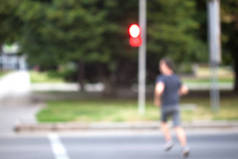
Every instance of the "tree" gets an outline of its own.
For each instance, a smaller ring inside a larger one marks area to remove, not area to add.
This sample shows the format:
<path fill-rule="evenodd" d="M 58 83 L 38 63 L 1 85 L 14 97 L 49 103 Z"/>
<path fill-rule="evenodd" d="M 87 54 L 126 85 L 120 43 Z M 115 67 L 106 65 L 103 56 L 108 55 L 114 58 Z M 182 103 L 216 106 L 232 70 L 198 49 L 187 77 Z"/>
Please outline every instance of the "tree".
<path fill-rule="evenodd" d="M 93 62 L 103 60 L 103 52 L 99 52 L 102 41 L 102 34 L 104 31 L 103 25 L 104 11 L 100 9 L 100 1 L 96 0 L 89 0 L 79 1 L 75 0 L 61 1 L 56 0 L 48 1 L 33 1 L 29 0 L 27 1 L 23 1 L 18 8 L 18 15 L 22 20 L 24 24 L 23 27 L 23 33 L 20 40 L 20 43 L 25 53 L 26 52 L 31 63 L 37 63 L 48 67 L 58 65 L 65 62 L 72 61 L 77 64 L 79 80 L 82 87 L 84 84 L 84 64 Z M 38 57 L 36 57 L 38 53 Z"/>
<path fill-rule="evenodd" d="M 0 0 L 1 5 L 0 6 L 0 28 L 1 26 L 0 33 L 0 50 L 1 52 L 2 45 L 6 43 L 10 43 L 15 42 L 19 35 L 20 31 L 21 22 L 19 18 L 16 16 L 15 15 L 17 4 L 18 3 L 13 0 L 7 0 L 9 1 Z"/>
<path fill-rule="evenodd" d="M 223 36 L 222 34 L 223 52 L 223 57 L 227 60 L 224 62 L 230 62 L 232 61 L 233 63 L 235 75 L 234 87 L 234 91 L 238 92 L 238 56 L 237 52 L 238 48 L 238 7 L 238 1 L 236 0 L 228 0 L 224 1 L 221 1 L 222 24 Z"/>
<path fill-rule="evenodd" d="M 148 66 L 148 69 L 151 70 L 157 68 L 158 63 L 158 59 L 165 56 L 172 58 L 176 63 L 180 64 L 186 63 L 206 61 L 207 57 L 207 51 L 205 43 L 200 39 L 199 35 L 199 31 L 200 25 L 199 20 L 197 16 L 195 1 L 185 0 L 186 1 L 174 0 L 169 0 L 165 1 L 161 0 L 155 0 L 153 1 L 148 1 L 148 55 L 148 63 L 153 63 Z M 149 77 L 154 78 L 155 77 Z"/>
<path fill-rule="evenodd" d="M 127 28 L 130 23 L 130 19 L 136 19 L 137 13 L 137 5 L 137 0 L 129 1 L 134 3 L 119 3 L 119 1 L 112 1 L 108 0 L 104 1 L 93 0 L 75 1 L 77 0 L 63 1 L 51 0 L 53 1 L 25 1 L 18 7 L 18 15 L 24 23 L 22 36 L 20 40 L 22 47 L 27 54 L 31 63 L 39 64 L 43 66 L 53 67 L 65 62 L 71 61 L 76 63 L 80 82 L 83 86 L 83 82 L 84 76 L 91 73 L 87 73 L 96 71 L 86 71 L 84 69 L 93 68 L 89 66 L 95 66 L 94 70 L 97 70 L 95 76 L 99 76 L 109 85 L 114 82 L 122 81 L 125 83 L 129 83 L 125 76 L 129 76 L 134 79 L 134 75 L 130 73 L 123 73 L 138 67 L 136 65 L 131 67 L 132 69 L 125 69 L 121 67 L 132 60 L 135 61 L 136 54 L 130 54 L 130 52 L 135 52 L 135 49 L 129 48 L 127 38 Z M 134 17 L 125 21 L 125 14 L 130 17 Z M 116 73 L 121 74 L 120 78 L 115 78 Z M 118 8 L 120 5 L 120 11 Z"/>
<path fill-rule="evenodd" d="M 235 0 L 228 0 L 224 1 L 220 1 L 221 3 L 221 14 L 222 34 L 221 38 L 222 46 L 222 63 L 225 64 L 229 64 L 233 63 L 233 66 L 235 74 L 234 87 L 234 91 L 238 91 L 238 58 L 237 54 L 238 44 L 238 28 L 238 24 L 237 20 L 238 16 L 238 12 L 237 8 L 238 6 L 238 2 Z M 197 10 L 197 14 L 200 18 L 199 19 L 201 25 L 200 26 L 200 36 L 202 40 L 207 41 L 207 7 L 206 9 L 207 0 L 203 0 L 199 1 L 196 1 Z"/>
<path fill-rule="evenodd" d="M 104 0 L 84 0 L 80 1 L 74 0 L 61 1 L 57 0 L 25 0 L 18 4 L 13 16 L 20 19 L 20 35 L 17 40 L 20 44 L 22 49 L 27 55 L 30 63 L 39 65 L 46 68 L 55 68 L 62 63 L 73 62 L 77 65 L 78 72 L 81 85 L 83 85 L 84 77 L 88 80 L 95 79 L 99 81 L 103 81 L 109 86 L 129 86 L 137 81 L 137 70 L 138 66 L 137 57 L 137 49 L 129 47 L 128 38 L 128 26 L 132 23 L 138 22 L 138 0 L 131 0 L 126 3 L 121 3 L 120 1 Z M 148 38 L 147 61 L 147 69 L 149 82 L 154 81 L 158 60 L 163 56 L 168 56 L 179 62 L 200 61 L 206 59 L 206 48 L 199 36 L 199 23 L 196 16 L 195 2 L 188 0 L 183 1 L 175 0 L 154 0 L 148 2 Z M 10 0 L 16 2 L 18 0 Z"/>

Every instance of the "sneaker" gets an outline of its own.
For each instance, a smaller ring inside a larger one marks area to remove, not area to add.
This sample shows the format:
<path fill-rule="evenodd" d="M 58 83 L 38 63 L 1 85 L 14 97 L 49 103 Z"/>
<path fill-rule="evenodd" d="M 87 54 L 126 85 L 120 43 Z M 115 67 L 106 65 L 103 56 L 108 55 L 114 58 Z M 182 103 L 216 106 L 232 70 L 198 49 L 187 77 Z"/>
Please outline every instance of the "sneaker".
<path fill-rule="evenodd" d="M 168 151 L 172 149 L 173 145 L 174 145 L 172 141 L 169 141 L 165 144 L 164 149 L 166 151 Z"/>
<path fill-rule="evenodd" d="M 187 146 L 183 148 L 182 153 L 184 158 L 188 157 L 190 152 L 189 146 L 188 148 Z"/>

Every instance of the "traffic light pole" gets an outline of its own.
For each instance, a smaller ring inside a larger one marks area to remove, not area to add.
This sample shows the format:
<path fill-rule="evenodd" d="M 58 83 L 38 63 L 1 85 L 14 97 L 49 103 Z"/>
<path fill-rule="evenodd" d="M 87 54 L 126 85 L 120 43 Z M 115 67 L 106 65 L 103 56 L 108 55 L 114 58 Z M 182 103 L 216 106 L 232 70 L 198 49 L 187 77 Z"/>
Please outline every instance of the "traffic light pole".
<path fill-rule="evenodd" d="M 220 104 L 219 86 L 218 81 L 218 72 L 219 64 L 221 61 L 221 53 L 220 30 L 220 0 L 208 0 L 207 4 L 208 12 L 208 22 L 209 40 L 209 44 L 210 60 L 211 84 L 210 95 L 210 99 L 212 110 L 216 112 L 219 110 Z"/>
<path fill-rule="evenodd" d="M 140 114 L 144 114 L 145 112 L 146 93 L 146 0 L 139 0 L 139 24 L 142 29 L 142 35 L 141 33 L 142 40 L 142 44 L 139 48 L 139 60 L 138 58 L 139 64 L 139 68 L 138 73 L 139 71 L 138 78 L 138 110 Z"/>

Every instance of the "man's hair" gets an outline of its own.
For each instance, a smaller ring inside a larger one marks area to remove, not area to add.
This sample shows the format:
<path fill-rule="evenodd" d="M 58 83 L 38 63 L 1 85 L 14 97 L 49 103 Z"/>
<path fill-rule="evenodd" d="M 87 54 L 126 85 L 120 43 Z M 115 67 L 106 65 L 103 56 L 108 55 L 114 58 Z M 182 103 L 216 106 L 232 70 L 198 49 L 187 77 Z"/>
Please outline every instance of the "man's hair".
<path fill-rule="evenodd" d="M 163 58 L 159 61 L 163 61 L 167 66 L 167 67 L 173 71 L 175 71 L 175 69 L 174 64 L 172 60 L 168 58 Z"/>

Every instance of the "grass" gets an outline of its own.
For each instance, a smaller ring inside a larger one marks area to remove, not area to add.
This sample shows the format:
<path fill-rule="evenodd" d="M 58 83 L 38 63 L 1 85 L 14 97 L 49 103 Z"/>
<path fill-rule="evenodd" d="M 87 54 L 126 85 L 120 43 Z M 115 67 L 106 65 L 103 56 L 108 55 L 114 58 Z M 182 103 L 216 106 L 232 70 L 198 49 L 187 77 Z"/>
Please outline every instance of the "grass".
<path fill-rule="evenodd" d="M 238 120 L 238 98 L 236 97 L 232 97 L 234 98 L 223 98 L 221 99 L 220 108 L 218 112 L 214 112 L 210 107 L 210 100 L 207 98 L 190 99 L 186 99 L 182 101 L 185 103 L 193 103 L 197 104 L 197 108 L 194 110 L 183 110 L 182 112 L 182 116 L 183 120 L 187 121 L 206 120 Z"/>
<path fill-rule="evenodd" d="M 195 76 L 193 77 L 182 77 L 183 81 L 186 83 L 210 83 L 211 81 L 211 72 L 209 67 L 205 66 L 199 66 L 199 67 L 195 73 Z M 234 81 L 234 75 L 231 69 L 226 67 L 219 67 L 218 73 L 219 83 L 233 83 Z"/>
<path fill-rule="evenodd" d="M 31 82 L 34 83 L 60 83 L 64 82 L 63 78 L 58 74 L 56 72 L 52 72 L 46 71 L 48 72 L 42 72 L 30 71 Z"/>
<path fill-rule="evenodd" d="M 210 83 L 211 81 L 211 79 L 207 78 L 196 78 L 186 79 L 187 78 L 183 79 L 183 82 L 188 83 Z M 220 78 L 219 81 L 219 83 L 233 83 L 234 79 L 230 78 Z"/>
<path fill-rule="evenodd" d="M 153 105 L 151 101 L 147 102 L 147 107 L 145 115 L 139 115 L 137 111 L 137 102 L 134 100 L 110 100 L 106 99 L 100 100 L 83 100 L 79 101 L 75 100 L 61 101 L 51 101 L 47 103 L 47 107 L 40 111 L 37 115 L 38 121 L 43 122 L 101 122 L 105 121 L 112 122 L 122 122 L 129 121 L 127 122 L 144 121 L 157 121 L 159 118 L 159 110 Z M 238 98 L 221 99 L 221 107 L 219 112 L 215 113 L 211 111 L 208 98 L 199 98 L 197 99 L 193 98 L 190 99 L 183 99 L 182 102 L 184 104 L 195 104 L 198 106 L 192 109 L 188 108 L 182 107 L 182 118 L 184 121 L 207 120 L 238 120 Z"/>
<path fill-rule="evenodd" d="M 42 122 L 56 122 L 79 121 L 87 122 L 100 121 L 111 121 L 116 122 L 127 121 L 150 120 L 157 120 L 157 112 L 155 108 L 150 106 L 148 108 L 148 112 L 150 112 L 150 115 L 142 116 L 137 113 L 136 102 L 134 101 L 130 101 L 108 100 L 102 100 L 88 101 L 54 101 L 48 102 L 47 107 L 37 114 L 38 120 Z"/>
<path fill-rule="evenodd" d="M 0 71 L 0 77 L 2 77 L 8 74 L 9 73 L 11 72 L 9 71 Z"/>

